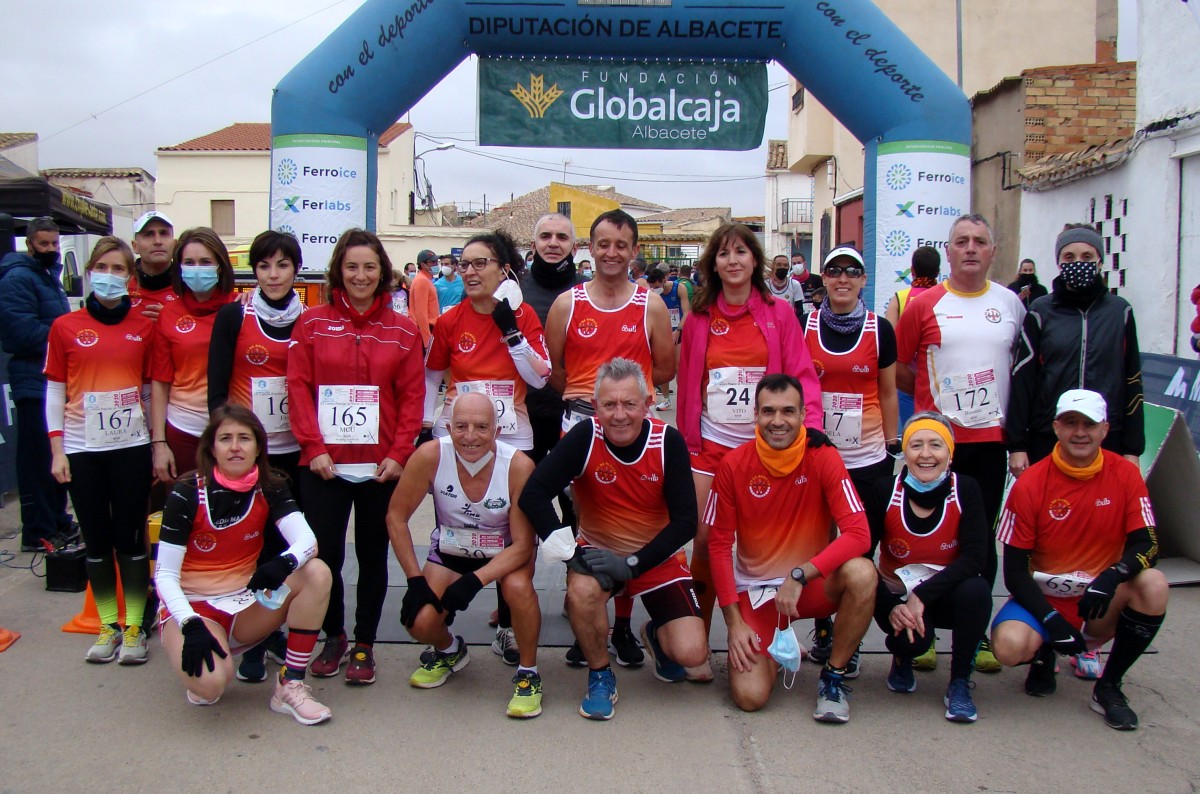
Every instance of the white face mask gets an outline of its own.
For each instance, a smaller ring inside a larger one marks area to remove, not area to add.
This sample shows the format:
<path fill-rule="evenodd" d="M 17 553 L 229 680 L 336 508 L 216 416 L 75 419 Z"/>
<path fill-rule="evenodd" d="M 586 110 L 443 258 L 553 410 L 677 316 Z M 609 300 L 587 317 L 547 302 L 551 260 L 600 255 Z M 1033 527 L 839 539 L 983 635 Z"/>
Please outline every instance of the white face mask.
<path fill-rule="evenodd" d="M 445 278 L 449 278 L 454 272 L 453 267 L 448 265 L 442 265 L 440 268 L 441 275 Z"/>
<path fill-rule="evenodd" d="M 791 270 L 794 275 L 799 276 L 803 275 L 805 271 L 805 265 L 801 264 L 793 264 Z"/>
<path fill-rule="evenodd" d="M 509 278 L 505 278 L 499 285 L 494 293 L 494 297 L 498 302 L 507 299 L 510 307 L 514 309 L 519 307 L 523 301 L 523 294 L 517 282 Z"/>

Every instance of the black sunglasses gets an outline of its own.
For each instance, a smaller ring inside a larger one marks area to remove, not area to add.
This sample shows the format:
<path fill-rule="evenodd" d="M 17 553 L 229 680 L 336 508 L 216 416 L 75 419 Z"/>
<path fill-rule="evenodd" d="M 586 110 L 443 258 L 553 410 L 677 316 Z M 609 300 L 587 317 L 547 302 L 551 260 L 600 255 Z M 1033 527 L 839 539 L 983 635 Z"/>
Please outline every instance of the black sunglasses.
<path fill-rule="evenodd" d="M 844 273 L 849 277 L 854 278 L 863 276 L 865 272 L 864 268 L 856 265 L 842 266 L 832 264 L 826 266 L 822 274 L 836 279 Z"/>

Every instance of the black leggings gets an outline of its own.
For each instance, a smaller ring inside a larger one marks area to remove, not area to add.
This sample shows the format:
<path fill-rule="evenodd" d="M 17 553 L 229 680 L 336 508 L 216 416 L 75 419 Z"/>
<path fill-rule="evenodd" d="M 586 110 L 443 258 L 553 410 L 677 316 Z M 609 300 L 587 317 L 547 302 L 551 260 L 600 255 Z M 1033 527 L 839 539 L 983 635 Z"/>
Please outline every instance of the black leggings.
<path fill-rule="evenodd" d="M 924 620 L 924 637 L 914 634 L 911 643 L 905 630 L 895 636 L 889 620 L 890 612 L 899 601 L 898 597 L 890 592 L 881 580 L 878 586 L 874 618 L 877 624 L 887 635 L 885 643 L 889 651 L 897 657 L 911 659 L 926 652 L 934 640 L 933 628 L 950 629 L 952 634 L 951 678 L 969 678 L 972 670 L 973 658 L 980 641 L 984 638 L 992 610 L 991 586 L 980 576 L 976 575 L 963 580 L 952 590 L 937 600 L 925 603 Z"/>
<path fill-rule="evenodd" d="M 355 514 L 355 551 L 359 569 L 354 641 L 369 644 L 374 643 L 388 586 L 389 537 L 385 519 L 390 498 L 397 484 L 395 480 L 383 483 L 372 481 L 351 483 L 339 477 L 326 481 L 305 467 L 299 473 L 300 490 L 304 493 L 305 516 L 317 538 L 320 559 L 328 565 L 333 575 L 329 604 L 322 628 L 329 639 L 345 634 L 345 612 L 342 570 L 345 559 L 347 528 L 352 506 Z"/>
<path fill-rule="evenodd" d="M 145 535 L 148 499 L 152 477 L 151 445 L 145 445 L 106 451 L 89 451 L 67 454 L 72 480 L 67 486 L 90 558 L 114 552 L 132 556 L 146 554 Z"/>
<path fill-rule="evenodd" d="M 971 477 L 978 483 L 982 497 L 989 537 L 984 575 L 989 584 L 994 584 L 998 569 L 998 558 L 996 542 L 996 520 L 1000 510 L 1007 473 L 1007 451 L 1001 442 L 977 442 L 956 444 L 951 468 L 954 472 Z"/>

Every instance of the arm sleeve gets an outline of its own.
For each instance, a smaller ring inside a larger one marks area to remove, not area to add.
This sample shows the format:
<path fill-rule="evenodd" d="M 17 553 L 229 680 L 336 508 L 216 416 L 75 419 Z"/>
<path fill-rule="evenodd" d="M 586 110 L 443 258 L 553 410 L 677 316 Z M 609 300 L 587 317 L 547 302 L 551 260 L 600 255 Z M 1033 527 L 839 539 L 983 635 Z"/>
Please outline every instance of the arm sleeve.
<path fill-rule="evenodd" d="M 440 387 L 445 378 L 447 370 L 434 370 L 425 368 L 423 412 L 422 424 L 432 424 L 437 410 L 437 401 L 440 394 Z"/>
<path fill-rule="evenodd" d="M 508 347 L 508 352 L 520 376 L 526 383 L 534 388 L 543 388 L 549 380 L 549 369 L 544 377 L 535 372 L 529 359 L 533 356 L 541 357 L 530 344 L 528 339 L 523 339 L 518 345 Z M 549 367 L 549 361 L 543 358 L 544 363 Z"/>
<path fill-rule="evenodd" d="M 48 433 L 50 437 L 63 435 L 66 392 L 66 384 L 60 381 L 48 379 L 46 395 L 45 414 Z"/>
<path fill-rule="evenodd" d="M 229 395 L 229 385 L 233 368 L 234 353 L 243 318 L 243 308 L 240 303 L 235 302 L 221 308 L 216 315 L 210 343 L 207 372 L 208 388 L 208 408 L 210 412 L 226 402 Z"/>
<path fill-rule="evenodd" d="M 33 281 L 32 272 L 24 268 L 18 268 L 6 273 L 0 288 L 0 337 L 3 341 L 3 349 L 18 358 L 39 358 L 44 355 L 51 324 L 40 317 L 39 309 L 39 293 Z"/>
<path fill-rule="evenodd" d="M 302 513 L 297 511 L 288 514 L 276 524 L 280 532 L 289 545 L 284 553 L 291 554 L 297 561 L 297 568 L 301 567 L 316 555 L 317 545 L 315 535 Z"/>
<path fill-rule="evenodd" d="M 1035 582 L 1030 571 L 1031 550 L 1016 547 L 1005 544 L 1003 552 L 1003 569 L 1005 585 L 1013 599 L 1040 621 L 1051 612 L 1052 608 L 1044 595 Z"/>
<path fill-rule="evenodd" d="M 164 510 L 155 569 L 155 584 L 157 592 L 178 625 L 195 614 L 180 584 L 180 576 L 196 508 L 196 489 L 194 480 L 186 480 L 176 484 L 168 497 Z"/>
<path fill-rule="evenodd" d="M 878 367 L 882 369 L 895 364 L 897 360 L 897 353 L 895 332 L 890 322 L 882 316 L 877 316 L 878 338 Z"/>
<path fill-rule="evenodd" d="M 981 492 L 977 483 L 970 477 L 956 475 L 962 512 L 958 528 L 959 557 L 950 564 L 913 590 L 923 601 L 932 602 L 952 591 L 955 586 L 969 577 L 983 573 L 986 565 L 987 544 L 991 539 L 985 523 L 985 512 Z"/>
<path fill-rule="evenodd" d="M 518 503 L 520 508 L 531 522 L 537 535 L 543 540 L 562 526 L 562 522 L 553 505 L 553 500 L 568 487 L 573 479 L 582 473 L 592 439 L 592 427 L 590 422 L 585 421 L 577 424 L 562 438 L 536 468 L 527 481 Z"/>
<path fill-rule="evenodd" d="M 1122 424 L 1121 453 L 1141 456 L 1145 448 L 1143 390 L 1140 355 L 1135 319 L 1132 308 L 1127 306 L 1126 315 L 1123 370 L 1124 378 L 1124 407 L 1125 416 Z"/>
<path fill-rule="evenodd" d="M 863 495 L 864 510 L 870 532 L 870 548 L 865 556 L 873 559 L 878 546 L 882 543 L 885 535 L 885 523 L 886 515 L 894 482 L 894 478 L 878 480 L 867 494 Z"/>
<path fill-rule="evenodd" d="M 552 367 L 545 339 L 544 328 L 536 314 L 528 304 L 523 304 L 517 316 L 519 327 L 530 350 L 518 357 L 516 352 L 521 346 L 510 348 L 510 353 L 523 379 L 534 388 L 543 388 L 548 382 Z M 546 377 L 539 376 L 534 372 L 528 358 L 531 354 L 540 358 L 547 367 Z"/>
<path fill-rule="evenodd" d="M 1008 451 L 1025 451 L 1029 442 L 1029 425 L 1037 392 L 1040 369 L 1039 353 L 1041 328 L 1041 317 L 1035 310 L 1026 314 L 1015 346 L 1008 415 L 1005 426 L 1008 437 Z"/>
<path fill-rule="evenodd" d="M 816 469 L 822 490 L 825 494 L 835 522 L 840 534 L 828 546 L 809 561 L 824 577 L 855 557 L 864 555 L 870 549 L 870 532 L 863 508 L 838 452 L 831 447 L 809 448 L 806 454 L 820 453 L 817 457 L 820 462 Z"/>
<path fill-rule="evenodd" d="M 665 561 L 695 537 L 698 519 L 695 492 L 690 470 L 690 456 L 682 436 L 674 427 L 667 427 L 664 438 L 664 472 L 663 493 L 668 513 L 668 524 L 637 552 L 639 573 L 648 571 Z"/>

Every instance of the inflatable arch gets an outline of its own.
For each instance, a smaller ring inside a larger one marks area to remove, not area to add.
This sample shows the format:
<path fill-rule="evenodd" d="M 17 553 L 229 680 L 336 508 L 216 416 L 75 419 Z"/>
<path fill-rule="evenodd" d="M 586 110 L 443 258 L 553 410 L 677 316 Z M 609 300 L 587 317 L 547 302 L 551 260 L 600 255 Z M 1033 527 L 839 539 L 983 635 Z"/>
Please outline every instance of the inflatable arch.
<path fill-rule="evenodd" d="M 370 226 L 375 216 L 377 137 L 469 55 L 644 59 L 709 59 L 778 61 L 865 145 L 864 226 L 866 257 L 871 274 L 864 300 L 882 308 L 918 244 L 944 244 L 951 217 L 970 210 L 970 109 L 964 94 L 869 0 L 616 0 L 487 0 L 368 0 L 279 83 L 273 95 L 271 225 L 299 235 L 309 262 L 325 262 L 339 231 L 354 225 Z"/>

